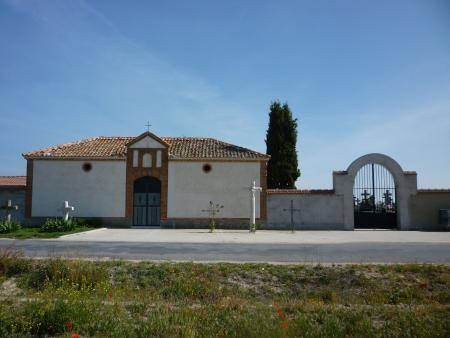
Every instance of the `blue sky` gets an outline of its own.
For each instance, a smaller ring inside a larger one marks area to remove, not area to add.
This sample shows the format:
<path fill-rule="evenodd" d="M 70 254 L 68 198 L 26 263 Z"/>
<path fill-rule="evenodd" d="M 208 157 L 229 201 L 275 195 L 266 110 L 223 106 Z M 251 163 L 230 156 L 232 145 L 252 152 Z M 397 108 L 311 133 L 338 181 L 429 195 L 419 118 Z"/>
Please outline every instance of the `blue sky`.
<path fill-rule="evenodd" d="M 153 125 L 151 130 L 161 136 L 198 136 L 213 137 L 264 152 L 269 108 L 272 99 L 287 101 L 299 122 L 298 154 L 302 175 L 297 184 L 301 188 L 331 188 L 331 171 L 344 169 L 358 156 L 371 152 L 381 152 L 394 157 L 405 170 L 417 170 L 419 187 L 450 187 L 450 0 L 344 1 L 162 1 L 0 0 L 0 176 L 25 174 L 25 162 L 21 156 L 23 152 L 97 135 L 133 136 L 144 132 L 147 119 Z"/>

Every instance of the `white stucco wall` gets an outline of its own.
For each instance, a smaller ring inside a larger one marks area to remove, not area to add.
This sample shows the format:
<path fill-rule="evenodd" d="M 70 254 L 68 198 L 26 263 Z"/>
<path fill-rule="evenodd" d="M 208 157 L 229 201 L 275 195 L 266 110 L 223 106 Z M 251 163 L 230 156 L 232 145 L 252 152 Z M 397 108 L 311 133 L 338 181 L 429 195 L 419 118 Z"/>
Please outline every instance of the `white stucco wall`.
<path fill-rule="evenodd" d="M 228 218 L 249 218 L 250 212 L 250 196 L 248 188 L 254 179 L 259 186 L 260 182 L 260 162 L 194 162 L 169 161 L 168 184 L 168 218 L 207 218 L 208 214 L 201 211 L 208 208 L 209 201 L 223 205 L 224 207 L 217 216 L 219 218 L 223 217 Z M 256 217 L 259 217 L 260 201 L 259 194 L 256 194 Z M 212 169 L 209 173 L 205 173 L 202 168 L 207 163 L 211 165 Z"/>
<path fill-rule="evenodd" d="M 89 161 L 92 165 L 92 171 L 86 172 L 82 169 L 82 165 L 87 162 L 81 161 L 35 160 L 33 170 L 32 205 L 32 217 L 62 216 L 60 209 L 65 200 L 69 201 L 69 204 L 75 207 L 75 211 L 71 215 L 79 217 L 125 217 L 126 161 Z"/>
<path fill-rule="evenodd" d="M 130 146 L 130 148 L 164 148 L 166 147 L 154 139 L 148 136 L 140 140 Z"/>
<path fill-rule="evenodd" d="M 267 199 L 268 209 L 268 216 L 266 228 L 280 228 L 289 229 L 291 216 L 290 212 L 283 209 L 289 209 L 292 199 L 294 208 L 299 210 L 294 213 L 294 225 L 297 230 L 345 229 L 344 224 L 344 205 L 342 196 L 331 194 L 269 194 Z"/>

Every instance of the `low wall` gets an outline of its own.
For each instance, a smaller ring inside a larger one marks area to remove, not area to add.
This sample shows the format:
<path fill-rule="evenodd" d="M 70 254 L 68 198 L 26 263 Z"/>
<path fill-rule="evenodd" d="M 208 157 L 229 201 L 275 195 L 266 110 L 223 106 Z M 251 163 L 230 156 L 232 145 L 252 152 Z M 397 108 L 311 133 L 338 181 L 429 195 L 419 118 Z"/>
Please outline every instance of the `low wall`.
<path fill-rule="evenodd" d="M 411 229 L 426 230 L 449 230 L 445 225 L 439 224 L 439 209 L 450 209 L 450 190 L 424 190 L 418 190 L 416 195 L 411 196 L 409 206 L 411 222 Z"/>
<path fill-rule="evenodd" d="M 17 222 L 22 224 L 24 222 L 25 202 L 25 190 L 0 189 L 0 206 L 4 206 L 7 204 L 8 200 L 12 200 L 13 205 L 18 205 L 18 210 L 12 210 L 11 215 L 12 219 Z M 0 209 L 0 219 L 6 218 L 7 214 L 7 210 Z"/>
<path fill-rule="evenodd" d="M 280 190 L 276 191 L 268 191 L 267 202 L 267 222 L 264 227 L 267 229 L 290 229 L 291 218 L 291 214 L 289 210 L 283 210 L 290 208 L 292 199 L 294 208 L 300 210 L 294 212 L 294 225 L 296 230 L 345 230 L 344 219 L 344 203 L 343 196 L 335 194 L 333 190 Z"/>

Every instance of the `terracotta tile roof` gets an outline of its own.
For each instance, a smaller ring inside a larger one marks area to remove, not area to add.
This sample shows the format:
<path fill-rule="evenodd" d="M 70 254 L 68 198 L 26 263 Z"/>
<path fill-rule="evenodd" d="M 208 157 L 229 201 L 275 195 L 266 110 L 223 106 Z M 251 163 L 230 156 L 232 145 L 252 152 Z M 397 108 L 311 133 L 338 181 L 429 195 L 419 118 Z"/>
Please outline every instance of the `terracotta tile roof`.
<path fill-rule="evenodd" d="M 335 190 L 331 189 L 268 189 L 267 192 L 269 194 L 333 194 Z"/>
<path fill-rule="evenodd" d="M 21 187 L 25 188 L 26 184 L 26 176 L 0 176 L 0 188 L 17 188 Z"/>
<path fill-rule="evenodd" d="M 269 160 L 268 155 L 210 138 L 180 137 L 168 137 L 160 138 L 169 145 L 169 159 L 220 159 L 243 160 Z M 60 145 L 22 154 L 26 158 L 47 158 L 51 159 L 78 158 L 101 159 L 125 159 L 127 150 L 126 144 L 130 142 L 136 137 L 96 137 Z"/>

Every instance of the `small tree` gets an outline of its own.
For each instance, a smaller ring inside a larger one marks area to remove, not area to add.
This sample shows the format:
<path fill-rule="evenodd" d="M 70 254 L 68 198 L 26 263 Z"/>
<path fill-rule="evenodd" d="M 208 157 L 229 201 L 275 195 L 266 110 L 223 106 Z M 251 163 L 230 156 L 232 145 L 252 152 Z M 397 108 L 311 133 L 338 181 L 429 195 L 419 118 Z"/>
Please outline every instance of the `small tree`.
<path fill-rule="evenodd" d="M 282 106 L 279 101 L 275 101 L 270 105 L 269 124 L 266 136 L 266 140 L 267 152 L 271 157 L 268 163 L 268 188 L 273 189 L 295 189 L 295 183 L 300 175 L 298 167 L 298 162 L 296 149 L 297 135 L 297 119 L 293 118 L 292 113 L 286 102 Z"/>

